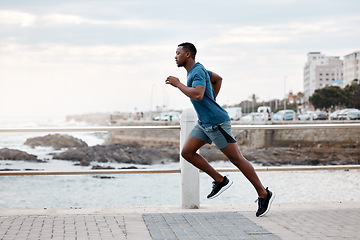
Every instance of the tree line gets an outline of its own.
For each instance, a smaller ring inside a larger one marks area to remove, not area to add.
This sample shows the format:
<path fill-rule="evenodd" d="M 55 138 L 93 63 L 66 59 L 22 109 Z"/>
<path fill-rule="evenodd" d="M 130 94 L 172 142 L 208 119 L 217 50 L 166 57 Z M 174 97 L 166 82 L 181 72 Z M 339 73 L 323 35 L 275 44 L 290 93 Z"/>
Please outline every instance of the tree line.
<path fill-rule="evenodd" d="M 313 105 L 315 109 L 327 109 L 332 108 L 334 109 L 338 107 L 355 108 L 360 109 L 360 86 L 356 78 L 351 84 L 343 88 L 336 86 L 327 86 L 321 89 L 317 89 L 314 93 L 309 99 L 309 100 Z"/>
<path fill-rule="evenodd" d="M 355 108 L 360 109 L 360 85 L 356 78 L 351 84 L 343 88 L 336 86 L 327 86 L 321 89 L 317 89 L 314 93 L 309 99 L 309 101 L 304 101 L 304 95 L 301 91 L 292 96 L 293 101 L 290 103 L 287 98 L 280 100 L 276 99 L 269 101 L 257 102 L 258 98 L 254 93 L 249 98 L 249 100 L 245 100 L 238 104 L 230 106 L 224 105 L 223 108 L 232 107 L 241 107 L 244 114 L 245 113 L 252 112 L 256 111 L 259 106 L 270 106 L 274 112 L 284 109 L 284 105 L 286 105 L 286 109 L 291 109 L 297 111 L 298 105 L 307 104 L 311 103 L 315 109 L 323 109 L 323 110 L 331 108 L 331 109 L 342 108 Z"/>

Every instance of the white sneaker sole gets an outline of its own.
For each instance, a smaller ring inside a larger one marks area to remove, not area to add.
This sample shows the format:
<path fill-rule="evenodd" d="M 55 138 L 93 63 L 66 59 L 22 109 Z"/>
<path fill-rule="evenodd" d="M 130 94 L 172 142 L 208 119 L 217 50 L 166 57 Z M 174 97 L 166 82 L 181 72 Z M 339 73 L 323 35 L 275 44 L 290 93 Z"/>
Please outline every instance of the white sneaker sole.
<path fill-rule="evenodd" d="M 275 192 L 272 192 L 272 196 L 269 201 L 268 207 L 264 213 L 258 216 L 261 217 L 267 214 L 269 211 L 272 203 L 275 198 L 276 195 Z"/>
<path fill-rule="evenodd" d="M 207 199 L 213 199 L 220 195 L 222 193 L 230 187 L 233 183 L 230 179 L 227 180 L 229 180 L 228 184 L 223 187 L 218 193 L 213 196 Z"/>

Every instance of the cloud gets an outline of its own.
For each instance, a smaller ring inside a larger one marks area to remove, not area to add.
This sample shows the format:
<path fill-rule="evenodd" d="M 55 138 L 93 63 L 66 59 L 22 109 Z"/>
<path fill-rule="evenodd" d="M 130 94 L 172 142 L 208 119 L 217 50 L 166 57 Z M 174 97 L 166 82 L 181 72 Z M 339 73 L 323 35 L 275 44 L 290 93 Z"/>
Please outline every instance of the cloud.
<path fill-rule="evenodd" d="M 19 25 L 22 27 L 26 27 L 30 26 L 34 24 L 37 18 L 37 16 L 29 13 L 18 11 L 4 10 L 0 10 L 0 24 L 5 25 Z"/>
<path fill-rule="evenodd" d="M 117 27 L 137 28 L 144 29 L 150 29 L 154 27 L 154 26 L 159 27 L 164 23 L 156 20 L 130 18 L 119 20 L 105 20 L 91 19 L 75 15 L 57 14 L 45 15 L 39 18 L 41 22 L 45 23 L 49 25 L 55 24 L 66 25 L 78 25 L 82 24 L 95 25 L 107 25 Z"/>
<path fill-rule="evenodd" d="M 134 67 L 134 63 L 140 64 L 144 63 L 150 64 L 153 57 L 160 59 L 165 55 L 173 53 L 174 46 L 169 44 L 169 45 L 146 44 L 120 45 L 116 46 L 112 45 L 79 46 L 75 45 L 70 45 L 55 43 L 40 43 L 35 45 L 29 46 L 26 44 L 21 44 L 5 42 L 0 42 L 0 53 L 2 57 L 0 61 L 3 67 L 10 66 L 18 66 L 19 62 L 29 66 L 35 65 L 40 63 L 53 64 L 65 63 L 72 64 L 76 63 L 91 64 L 91 63 L 100 65 L 109 64 L 117 64 L 128 65 Z"/>
<path fill-rule="evenodd" d="M 212 38 L 207 39 L 207 42 L 217 42 L 222 44 L 231 46 L 236 45 L 249 45 L 262 47 L 265 44 L 273 44 L 270 46 L 274 47 L 278 45 L 284 47 L 292 45 L 293 46 L 297 43 L 304 40 L 312 42 L 321 41 L 325 45 L 330 43 L 332 41 L 324 41 L 324 39 L 335 38 L 339 38 L 340 34 L 344 36 L 358 35 L 354 31 L 360 23 L 360 17 L 356 16 L 349 16 L 342 18 L 330 19 L 317 18 L 319 19 L 311 19 L 300 22 L 299 21 L 273 24 L 249 25 L 241 25 L 230 23 L 232 24 L 217 26 L 216 28 L 218 33 Z M 300 44 L 306 45 L 307 41 Z"/>
<path fill-rule="evenodd" d="M 271 27 L 263 26 L 245 26 L 241 27 L 232 27 L 228 29 L 222 31 L 219 37 L 219 41 L 226 44 L 233 43 L 271 43 L 288 42 L 289 38 L 285 35 L 280 34 L 280 32 Z"/>
<path fill-rule="evenodd" d="M 4 10 L 0 10 L 0 24 L 5 25 L 19 25 L 22 27 L 33 27 L 46 26 L 61 25 L 65 26 L 74 25 L 79 25 L 112 26 L 117 28 L 121 27 L 128 28 L 147 29 L 151 29 L 158 28 L 165 25 L 167 22 L 155 19 L 130 18 L 118 19 L 107 20 L 93 19 L 76 15 L 56 13 L 40 15 L 35 15 L 30 13 L 19 11 Z"/>
<path fill-rule="evenodd" d="M 173 59 L 173 45 L 144 45 L 114 46 L 108 45 L 86 46 L 77 46 L 61 44 L 43 43 L 32 46 L 24 44 L 11 44 L 0 42 L 0 66 L 2 66 L 0 81 L 2 92 L 0 96 L 0 108 L 4 112 L 11 114 L 36 114 L 40 112 L 57 113 L 64 114 L 77 112 L 78 113 L 92 111 L 114 111 L 119 110 L 130 111 L 137 107 L 145 110 L 150 108 L 150 98 L 153 91 L 153 106 L 162 106 L 164 101 L 172 101 L 163 99 L 167 92 L 163 88 L 165 79 L 169 73 L 168 69 L 176 69 Z M 150 89 L 153 84 L 157 85 L 151 92 Z M 174 88 L 168 91 L 174 93 Z M 159 59 L 153 62 L 153 58 Z M 182 75 L 186 74 L 181 70 Z"/>
<path fill-rule="evenodd" d="M 99 22 L 90 20 L 82 17 L 73 15 L 55 14 L 49 14 L 51 15 L 47 15 L 43 16 L 41 20 L 46 22 L 50 24 L 64 24 L 75 25 L 87 23 L 89 24 L 90 23 L 94 24 L 95 23 L 99 24 Z"/>

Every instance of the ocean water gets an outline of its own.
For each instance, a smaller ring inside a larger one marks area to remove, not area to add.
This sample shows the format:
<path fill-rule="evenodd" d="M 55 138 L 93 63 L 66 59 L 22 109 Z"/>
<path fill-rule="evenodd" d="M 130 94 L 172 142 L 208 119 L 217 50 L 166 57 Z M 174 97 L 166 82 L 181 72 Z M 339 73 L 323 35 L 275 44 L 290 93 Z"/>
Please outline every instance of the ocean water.
<path fill-rule="evenodd" d="M 170 174 L 139 174 L 109 175 L 104 179 L 98 178 L 94 175 L 46 176 L 0 176 L 0 208 L 75 207 L 106 206 L 131 206 L 154 205 L 180 205 L 180 174 L 174 173 Z M 359 201 L 360 193 L 360 185 L 359 170 L 338 170 L 334 171 L 257 172 L 264 185 L 276 193 L 276 202 L 280 203 L 295 202 L 320 202 Z M 74 162 L 52 159 L 50 153 L 55 151 L 51 148 L 38 147 L 33 149 L 23 144 L 27 138 L 46 135 L 49 133 L 0 133 L 0 148 L 6 147 L 25 151 L 36 155 L 42 159 L 47 159 L 46 163 L 38 163 L 19 161 L 0 160 L 0 169 L 8 168 L 13 169 L 73 170 L 78 169 L 88 169 L 92 167 L 74 166 Z M 235 182 L 232 187 L 217 198 L 210 200 L 206 199 L 207 194 L 211 191 L 211 179 L 204 173 L 200 173 L 200 204 L 234 204 L 251 203 L 257 198 L 255 190 L 242 174 L 232 172 L 225 174 Z M 62 119 L 52 120 L 45 120 L 41 122 L 0 122 L 0 127 L 76 126 L 81 125 L 85 127 L 86 123 L 66 122 Z M 179 169 L 179 162 L 168 162 L 164 164 L 152 165 L 141 165 L 114 163 L 97 163 L 103 166 L 111 166 L 117 168 L 133 166 L 140 168 L 160 169 L 158 168 Z M 91 146 L 103 143 L 107 133 L 82 133 L 67 133 L 87 142 Z M 213 167 L 220 168 L 233 167 L 231 163 L 227 161 L 212 162 Z"/>

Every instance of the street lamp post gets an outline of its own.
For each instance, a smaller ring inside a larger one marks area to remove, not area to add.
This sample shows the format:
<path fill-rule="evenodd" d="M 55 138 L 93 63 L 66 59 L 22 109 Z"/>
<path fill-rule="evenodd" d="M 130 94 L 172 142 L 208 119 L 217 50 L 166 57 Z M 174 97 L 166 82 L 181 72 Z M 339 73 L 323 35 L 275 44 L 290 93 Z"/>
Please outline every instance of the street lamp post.
<path fill-rule="evenodd" d="M 283 102 L 284 106 L 284 110 L 286 110 L 286 75 L 284 78 L 284 101 Z"/>

